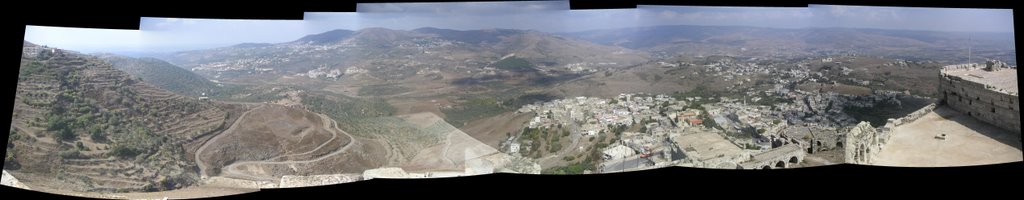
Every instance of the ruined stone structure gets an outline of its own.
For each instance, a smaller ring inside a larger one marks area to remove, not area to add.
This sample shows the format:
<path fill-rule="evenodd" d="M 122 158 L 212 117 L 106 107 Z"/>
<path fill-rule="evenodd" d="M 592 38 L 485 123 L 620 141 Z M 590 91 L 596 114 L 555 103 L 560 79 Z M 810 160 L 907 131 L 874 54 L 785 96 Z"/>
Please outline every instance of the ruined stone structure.
<path fill-rule="evenodd" d="M 839 134 L 836 130 L 832 129 L 822 129 L 816 132 L 812 132 L 811 141 L 808 141 L 807 148 L 809 153 L 824 151 L 828 151 L 843 147 L 843 141 L 845 138 L 845 134 Z"/>
<path fill-rule="evenodd" d="M 871 164 L 871 158 L 880 151 L 891 138 L 896 127 L 912 122 L 933 111 L 937 105 L 933 103 L 921 108 L 903 117 L 895 119 L 888 119 L 888 121 L 884 126 L 877 128 L 872 127 L 869 122 L 862 122 L 852 128 L 846 134 L 842 144 L 844 151 L 844 158 L 846 163 L 857 164 Z"/>
<path fill-rule="evenodd" d="M 802 126 L 789 126 L 779 139 L 777 143 L 780 146 L 790 144 L 798 144 L 805 148 L 807 153 L 811 153 L 834 150 L 842 148 L 846 132 L 835 129 L 837 128 L 825 127 L 814 124 L 806 124 Z M 773 146 L 776 146 L 776 141 L 773 141 Z"/>
<path fill-rule="evenodd" d="M 862 122 L 852 128 L 846 136 L 845 148 L 844 155 L 846 163 L 857 164 L 869 164 L 872 153 L 878 153 L 882 146 L 879 141 L 880 133 L 867 122 Z"/>
<path fill-rule="evenodd" d="M 976 64 L 953 65 L 944 67 L 940 73 L 941 77 L 939 88 L 941 94 L 942 102 L 955 110 L 966 114 L 979 120 L 1010 131 L 1019 135 L 1021 131 L 1019 101 L 1017 90 L 1016 69 L 1008 67 L 1004 63 L 990 61 L 984 66 Z"/>
<path fill-rule="evenodd" d="M 762 153 L 754 155 L 747 161 L 739 164 L 738 169 L 768 169 L 787 168 L 802 162 L 806 154 L 801 146 L 796 144 L 791 144 L 772 149 Z"/>
<path fill-rule="evenodd" d="M 688 167 L 716 168 L 735 169 L 738 163 L 746 161 L 750 158 L 750 154 L 744 151 L 738 146 L 723 137 L 716 132 L 708 130 L 698 129 L 690 129 L 693 131 L 686 134 L 676 135 L 670 135 L 670 140 L 677 144 L 671 150 L 673 154 L 682 156 L 682 162 L 693 164 Z"/>

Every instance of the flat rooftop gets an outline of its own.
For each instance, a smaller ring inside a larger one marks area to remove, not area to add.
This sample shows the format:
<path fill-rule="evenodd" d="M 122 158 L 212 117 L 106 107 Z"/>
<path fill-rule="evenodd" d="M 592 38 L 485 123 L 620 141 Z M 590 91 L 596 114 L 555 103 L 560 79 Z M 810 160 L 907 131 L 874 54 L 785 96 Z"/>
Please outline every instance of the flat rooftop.
<path fill-rule="evenodd" d="M 928 113 L 914 122 L 897 127 L 894 131 L 891 139 L 873 159 L 873 165 L 917 167 L 940 167 L 994 164 L 1022 161 L 1024 157 L 1021 150 L 1020 136 L 1006 130 L 995 127 L 953 110 L 945 106 L 939 106 L 932 112 Z M 946 139 L 937 139 L 936 135 L 946 133 Z"/>
<path fill-rule="evenodd" d="M 694 159 L 699 160 L 706 160 L 718 157 L 721 155 L 733 155 L 742 154 L 743 150 L 715 132 L 697 129 L 687 129 L 685 134 L 673 138 L 673 140 L 682 150 L 690 152 L 695 152 L 699 155 Z"/>
<path fill-rule="evenodd" d="M 959 77 L 969 81 L 976 82 L 988 85 L 991 85 L 997 88 L 1010 92 L 1016 93 L 1018 92 L 1017 77 L 1017 69 L 1004 69 L 997 71 L 987 71 L 980 68 L 976 69 L 969 70 L 951 71 L 947 72 L 947 74 Z"/>
<path fill-rule="evenodd" d="M 786 154 L 796 151 L 802 151 L 801 147 L 795 144 L 789 144 L 758 154 L 754 155 L 749 162 L 758 162 L 770 160 L 774 159 Z"/>

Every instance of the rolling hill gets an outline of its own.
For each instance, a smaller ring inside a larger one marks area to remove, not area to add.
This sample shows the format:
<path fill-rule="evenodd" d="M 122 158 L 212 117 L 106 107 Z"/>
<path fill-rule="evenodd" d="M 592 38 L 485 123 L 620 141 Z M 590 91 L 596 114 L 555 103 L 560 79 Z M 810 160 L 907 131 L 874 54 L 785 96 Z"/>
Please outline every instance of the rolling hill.
<path fill-rule="evenodd" d="M 134 77 L 140 78 L 144 82 L 168 91 L 183 95 L 192 96 L 214 95 L 214 93 L 223 89 L 215 83 L 191 72 L 161 60 L 153 58 L 134 58 L 109 54 L 105 54 L 98 57 L 111 64 L 114 68 L 124 72 Z"/>

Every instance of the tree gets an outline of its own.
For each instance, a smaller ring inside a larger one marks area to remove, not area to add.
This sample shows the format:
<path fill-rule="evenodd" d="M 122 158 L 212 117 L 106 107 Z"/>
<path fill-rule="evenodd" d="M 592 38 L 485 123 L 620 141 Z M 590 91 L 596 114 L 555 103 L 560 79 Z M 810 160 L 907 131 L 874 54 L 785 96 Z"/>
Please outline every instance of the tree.
<path fill-rule="evenodd" d="M 90 125 L 87 130 L 90 135 L 90 138 L 94 141 L 100 142 L 101 141 L 106 141 L 106 138 L 102 131 L 101 125 L 96 124 Z"/>
<path fill-rule="evenodd" d="M 134 157 L 139 153 L 136 149 L 124 146 L 125 145 L 116 145 L 110 152 L 110 154 L 116 156 L 120 158 L 130 158 Z"/>
<path fill-rule="evenodd" d="M 60 130 L 65 128 L 67 124 L 67 120 L 65 120 L 62 116 L 57 114 L 54 114 L 47 117 L 47 130 L 53 131 L 56 130 Z"/>
<path fill-rule="evenodd" d="M 66 127 L 64 128 L 59 130 L 53 133 L 55 134 L 54 137 L 55 139 L 69 141 L 75 139 L 76 135 L 72 132 L 70 128 Z"/>

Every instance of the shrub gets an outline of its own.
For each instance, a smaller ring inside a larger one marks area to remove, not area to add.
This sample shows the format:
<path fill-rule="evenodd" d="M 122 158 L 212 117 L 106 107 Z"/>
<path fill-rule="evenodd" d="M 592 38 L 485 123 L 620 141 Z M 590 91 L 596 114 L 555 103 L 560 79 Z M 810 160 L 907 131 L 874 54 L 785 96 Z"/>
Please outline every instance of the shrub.
<path fill-rule="evenodd" d="M 54 138 L 60 140 L 68 141 L 76 139 L 76 135 L 72 132 L 70 128 L 65 127 L 55 132 L 54 133 Z"/>
<path fill-rule="evenodd" d="M 120 158 L 132 158 L 141 153 L 137 150 L 133 148 L 124 146 L 125 145 L 116 145 L 111 149 L 110 153 L 111 155 L 116 156 Z"/>
<path fill-rule="evenodd" d="M 93 141 L 100 142 L 107 141 L 107 139 L 103 133 L 101 128 L 97 125 L 92 125 L 94 126 L 90 126 L 88 132 L 90 133 L 90 137 Z"/>

